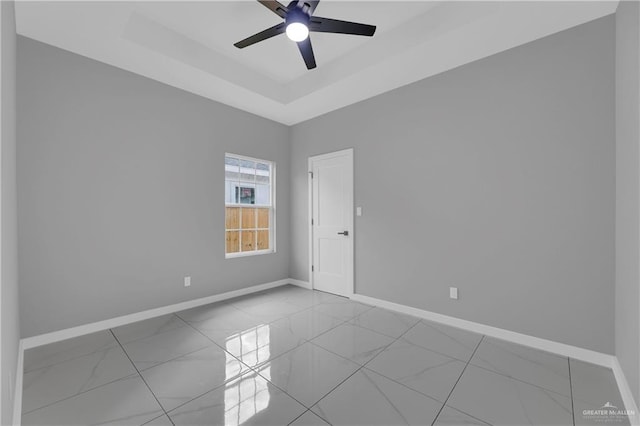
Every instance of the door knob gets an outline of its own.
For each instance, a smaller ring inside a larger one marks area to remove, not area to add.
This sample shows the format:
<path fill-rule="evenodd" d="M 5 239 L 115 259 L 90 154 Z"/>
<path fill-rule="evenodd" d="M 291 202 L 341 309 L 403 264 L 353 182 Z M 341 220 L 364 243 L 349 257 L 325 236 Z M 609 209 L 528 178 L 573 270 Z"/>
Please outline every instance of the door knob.
<path fill-rule="evenodd" d="M 342 235 L 347 236 L 349 235 L 349 232 L 348 231 L 344 231 L 342 232 L 338 232 L 338 235 Z"/>

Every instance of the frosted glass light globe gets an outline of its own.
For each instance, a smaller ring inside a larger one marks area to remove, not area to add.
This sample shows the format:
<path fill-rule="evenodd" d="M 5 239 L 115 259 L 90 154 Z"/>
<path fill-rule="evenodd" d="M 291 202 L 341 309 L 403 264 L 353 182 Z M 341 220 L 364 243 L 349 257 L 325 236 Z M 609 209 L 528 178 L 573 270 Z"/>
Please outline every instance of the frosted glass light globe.
<path fill-rule="evenodd" d="M 308 38 L 309 32 L 308 27 L 304 24 L 297 22 L 289 24 L 286 28 L 286 34 L 288 38 L 295 42 L 299 42 L 304 40 Z"/>

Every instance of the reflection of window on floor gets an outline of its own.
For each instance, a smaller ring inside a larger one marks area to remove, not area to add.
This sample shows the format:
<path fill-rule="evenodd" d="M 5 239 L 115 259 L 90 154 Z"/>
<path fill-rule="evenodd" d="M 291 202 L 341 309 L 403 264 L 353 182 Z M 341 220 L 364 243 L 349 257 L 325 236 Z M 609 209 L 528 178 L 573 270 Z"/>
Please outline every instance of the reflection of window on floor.
<path fill-rule="evenodd" d="M 240 354 L 243 361 L 250 365 L 257 365 L 269 359 L 270 353 L 270 330 L 269 325 L 261 325 L 241 332 L 227 338 L 226 345 L 227 350 L 232 353 Z"/>
<path fill-rule="evenodd" d="M 246 422 L 252 417 L 269 406 L 270 396 L 266 381 L 259 376 L 257 372 L 252 372 L 230 381 L 225 387 L 225 424 L 238 426 Z M 242 359 L 251 365 L 256 365 L 268 360 L 270 355 L 269 341 L 270 335 L 269 325 L 262 325 L 233 335 L 226 340 L 227 355 L 227 378 L 237 375 L 237 369 L 233 368 L 235 358 L 227 352 L 242 353 Z M 270 381 L 270 364 L 266 361 L 263 366 L 256 370 L 265 378 Z"/>

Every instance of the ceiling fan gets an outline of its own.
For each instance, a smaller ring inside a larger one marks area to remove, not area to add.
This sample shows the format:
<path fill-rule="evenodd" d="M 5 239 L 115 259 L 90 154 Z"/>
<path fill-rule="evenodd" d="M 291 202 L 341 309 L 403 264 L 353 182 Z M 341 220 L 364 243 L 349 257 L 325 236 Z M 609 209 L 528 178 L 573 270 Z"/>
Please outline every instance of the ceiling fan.
<path fill-rule="evenodd" d="M 282 18 L 283 22 L 249 37 L 233 45 L 241 49 L 283 33 L 287 35 L 291 40 L 297 43 L 298 47 L 308 69 L 316 68 L 316 63 L 308 32 L 318 32 L 348 34 L 372 37 L 376 30 L 376 26 L 312 16 L 320 0 L 292 0 L 287 7 L 275 0 L 257 0 L 263 5 Z"/>

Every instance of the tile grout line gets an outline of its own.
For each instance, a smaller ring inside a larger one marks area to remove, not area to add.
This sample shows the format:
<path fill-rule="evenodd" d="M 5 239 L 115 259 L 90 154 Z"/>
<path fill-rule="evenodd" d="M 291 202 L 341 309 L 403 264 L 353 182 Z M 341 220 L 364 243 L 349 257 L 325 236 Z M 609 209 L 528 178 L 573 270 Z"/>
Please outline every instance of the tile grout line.
<path fill-rule="evenodd" d="M 471 361 L 485 337 L 484 335 L 483 335 L 466 364 L 448 395 L 433 421 L 431 426 L 434 426 L 437 420 L 447 403 L 454 391 Z"/>
<path fill-rule="evenodd" d="M 290 422 L 294 421 L 311 409 L 296 398 L 260 374 L 259 368 L 271 360 L 266 361 L 258 365 L 252 367 L 243 362 L 240 358 L 229 352 L 224 348 L 205 334 L 176 313 L 172 313 L 190 327 L 213 343 L 215 345 L 225 352 L 228 353 L 239 362 L 247 367 L 248 369 L 268 382 L 298 403 L 307 410 L 304 411 Z M 313 343 L 308 339 L 300 337 L 304 342 L 289 350 L 284 352 L 273 358 L 274 359 L 282 356 L 297 349 L 306 343 L 309 343 L 333 354 L 332 352 L 320 346 Z M 346 320 L 321 313 L 321 314 L 326 316 L 335 320 L 342 321 L 329 329 L 313 337 L 313 339 L 348 322 L 352 319 Z M 224 382 L 223 384 L 205 392 L 174 408 L 169 411 L 173 411 L 182 406 L 215 390 L 224 385 Z M 268 325 L 274 322 L 311 309 L 322 303 L 322 301 L 313 305 L 269 323 L 264 325 Z M 361 366 L 353 373 L 347 379 L 360 370 Z M 245 372 L 237 377 L 245 376 Z M 333 387 L 323 398 L 334 389 Z M 334 354 L 344 359 L 347 359 L 337 354 Z M 362 313 L 352 318 L 353 319 L 362 314 Z M 234 306 L 235 309 L 241 310 L 240 309 Z M 252 315 L 251 314 L 244 312 L 248 315 Z"/>
<path fill-rule="evenodd" d="M 417 347 L 437 354 L 445 357 L 454 359 L 459 361 L 463 363 L 467 363 L 469 359 L 461 359 L 456 356 L 438 350 L 431 347 L 427 347 L 417 343 L 407 340 L 407 342 Z M 432 326 L 432 321 L 424 319 L 420 319 L 417 323 L 421 323 L 425 326 L 430 327 L 435 330 L 439 333 L 443 335 L 451 338 L 452 337 L 438 329 Z M 483 336 L 483 335 L 464 329 L 460 329 L 468 333 Z M 452 338 L 453 341 L 466 348 L 466 345 L 461 342 L 457 340 Z M 446 325 L 444 327 L 452 327 Z"/>
<path fill-rule="evenodd" d="M 75 360 L 82 357 L 92 355 L 98 352 L 107 350 L 118 346 L 114 344 L 113 346 L 105 346 L 90 352 L 72 357 L 67 359 L 43 366 L 42 366 L 28 370 L 24 369 L 24 374 L 30 373 L 41 369 L 48 368 L 67 362 Z M 33 348 L 25 349 L 25 353 L 28 350 L 38 348 L 37 346 Z M 77 337 L 83 337 L 82 335 Z M 102 331 L 107 331 L 106 329 Z M 100 333 L 99 331 L 95 333 Z M 93 332 L 89 334 L 94 334 Z M 42 346 L 47 346 L 46 344 Z M 70 340 L 72 339 L 67 339 Z"/>
<path fill-rule="evenodd" d="M 365 368 L 365 366 L 383 352 L 390 346 L 398 340 L 416 326 L 420 321 L 419 321 L 404 332 L 392 341 L 381 350 L 373 357 L 365 363 L 361 365 L 351 374 L 335 386 L 330 390 L 310 407 L 309 406 L 309 411 L 316 415 L 329 424 L 332 424 L 323 417 L 316 413 L 310 409 L 315 406 L 337 389 L 340 386 L 361 370 Z M 315 344 L 315 345 L 336 355 L 346 359 L 348 359 L 331 351 L 319 345 Z M 408 389 L 411 389 L 405 386 L 407 385 L 400 384 Z M 384 335 L 388 338 L 389 336 Z M 398 382 L 393 381 L 397 384 Z M 297 418 L 293 420 L 294 422 Z M 363 327 L 362 328 L 369 330 Z M 355 362 L 350 360 L 348 361 Z"/>
<path fill-rule="evenodd" d="M 308 412 L 312 410 L 308 409 L 301 414 L 289 422 L 288 421 L 287 426 L 289 426 L 291 425 L 297 420 L 303 416 Z"/>
<path fill-rule="evenodd" d="M 150 424 L 150 423 L 163 417 L 167 417 L 172 424 L 173 424 L 172 420 L 166 414 L 162 414 L 146 422 L 139 426 L 144 426 Z"/>
<path fill-rule="evenodd" d="M 308 406 L 270 380 L 265 378 L 257 371 L 255 372 L 285 394 L 306 408 L 306 410 L 287 424 L 290 424 L 309 411 L 314 415 L 318 415 L 311 410 L 311 407 L 325 397 L 349 378 L 360 370 L 363 366 L 341 355 L 335 353 L 317 344 L 312 342 L 312 340 L 336 328 L 346 324 L 350 324 L 351 321 L 369 310 L 362 312 L 350 319 L 345 320 L 341 318 L 334 317 L 330 315 L 319 312 L 320 314 L 341 322 L 326 330 L 309 340 L 302 338 L 305 342 L 303 344 L 299 345 L 294 348 L 279 355 L 273 359 L 279 358 L 280 357 L 299 348 L 306 343 L 308 343 L 316 347 L 341 358 L 358 365 L 358 367 L 355 371 L 333 388 L 323 395 L 320 399 L 310 406 Z M 321 302 L 303 310 L 311 310 L 311 309 L 322 303 Z M 251 369 L 255 371 L 254 367 L 248 367 Z M 319 417 L 326 422 L 325 418 Z M 265 362 L 270 362 L 271 360 Z"/>
<path fill-rule="evenodd" d="M 479 422 L 483 425 L 489 426 L 493 426 L 493 425 L 484 420 L 483 420 L 457 408 L 450 406 L 446 406 L 448 409 L 456 411 Z M 444 407 L 443 405 L 443 409 L 440 411 L 443 411 Z M 434 419 L 434 423 L 437 419 L 437 417 L 435 421 Z M 439 412 L 438 417 L 440 414 Z"/>
<path fill-rule="evenodd" d="M 268 382 L 298 403 L 306 409 L 301 415 L 292 420 L 292 422 L 311 409 L 307 406 L 269 380 L 260 374 L 259 367 L 272 360 L 265 361 L 265 362 L 253 367 L 248 365 L 235 355 L 229 352 L 223 347 L 186 320 L 180 316 L 178 312 L 175 312 L 171 314 L 176 316 L 176 317 L 219 348 L 230 355 L 244 366 L 248 368 L 248 370 L 259 376 Z M 169 411 L 173 411 L 217 389 L 226 383 L 221 384 L 221 385 L 200 394 L 174 408 Z M 292 313 L 281 318 L 267 323 L 264 325 L 268 325 L 279 320 L 312 309 L 323 302 L 319 302 L 296 312 Z M 326 316 L 335 320 L 341 321 L 330 329 L 325 331 L 314 337 L 314 339 L 320 335 L 323 334 L 348 322 L 350 320 L 345 320 L 321 313 L 321 314 Z M 313 344 L 310 340 L 300 337 L 305 342 L 289 350 L 284 352 L 276 357 L 274 359 L 284 355 L 298 348 L 304 344 L 309 343 Z M 231 305 L 237 310 L 251 316 L 252 315 L 229 303 Z M 239 377 L 245 375 L 248 371 L 237 376 Z"/>
<path fill-rule="evenodd" d="M 168 418 L 172 425 L 175 425 L 164 408 L 147 382 L 144 378 L 135 364 L 126 351 L 123 346 L 113 332 L 113 330 L 109 329 L 111 333 L 116 340 L 138 374 L 140 378 L 148 389 L 156 401 L 163 412 Z"/>
<path fill-rule="evenodd" d="M 383 352 L 388 349 L 388 347 L 395 343 L 399 340 L 420 323 L 420 321 L 418 321 L 402 333 L 380 351 L 373 357 L 364 364 L 362 366 L 363 368 L 376 358 Z M 381 334 L 383 333 L 378 333 Z"/>
<path fill-rule="evenodd" d="M 116 382 L 134 377 L 138 373 L 134 372 L 125 376 L 100 385 L 77 393 L 75 394 L 47 404 L 37 408 L 21 413 L 21 415 L 31 414 L 32 413 L 39 410 L 50 407 L 61 402 L 68 400 L 83 394 L 103 387 L 112 384 Z"/>
<path fill-rule="evenodd" d="M 511 376 L 505 373 L 495 371 L 485 367 L 470 363 L 474 367 L 485 371 L 494 374 L 528 385 L 539 389 L 543 391 L 558 395 L 567 398 L 572 398 L 571 394 L 570 396 L 555 390 L 548 389 L 536 384 L 528 382 L 522 379 Z"/>
<path fill-rule="evenodd" d="M 546 388 L 540 385 L 526 381 L 526 380 L 515 377 L 505 372 L 494 370 L 488 367 L 471 363 L 474 367 L 509 378 L 516 381 L 536 387 L 542 390 L 546 391 L 566 397 L 571 397 L 571 388 L 569 396 L 560 391 Z M 512 356 L 534 364 L 543 368 L 547 368 L 542 363 L 538 363 L 503 347 L 502 346 L 501 350 Z M 569 357 L 560 356 L 549 352 L 533 348 L 534 351 L 550 354 L 557 357 L 569 359 Z M 487 343 L 493 346 L 498 346 L 493 343 Z M 514 344 L 519 346 L 523 346 L 525 345 Z"/>
<path fill-rule="evenodd" d="M 73 395 L 68 396 L 56 401 L 49 403 L 37 408 L 21 413 L 23 415 L 29 414 L 67 400 L 91 391 L 95 390 L 122 380 L 130 378 L 138 374 L 137 371 L 127 375 L 88 389 L 79 392 Z M 85 356 L 90 356 L 102 351 L 108 351 L 119 347 L 125 355 L 129 359 L 126 352 L 116 339 L 114 346 L 107 346 L 101 349 L 82 355 L 77 356 L 72 358 L 43 367 L 38 368 L 23 373 L 25 374 L 47 368 L 50 368 L 66 362 L 72 361 Z M 109 331 L 113 335 L 110 329 L 103 331 Z"/>
<path fill-rule="evenodd" d="M 275 359 L 301 346 L 305 343 L 313 343 L 310 341 L 342 325 L 346 324 L 353 319 L 362 314 L 359 314 L 352 318 L 347 320 L 335 317 L 319 312 L 322 315 L 340 322 L 334 326 L 324 331 L 311 339 L 307 339 L 303 337 L 299 338 L 305 342 L 272 358 Z M 187 325 L 206 338 L 214 344 L 226 352 L 226 349 L 212 339 L 188 321 L 178 315 L 178 313 L 172 313 Z M 266 323 L 263 325 L 269 325 L 273 323 L 289 317 L 313 309 L 324 302 L 319 302 L 308 307 L 278 319 Z M 253 367 L 249 366 L 236 356 L 229 352 L 229 354 L 252 370 L 262 365 L 263 363 Z M 253 317 L 254 315 L 241 311 L 244 313 Z M 240 309 L 234 306 L 234 308 L 240 310 Z M 258 326 L 254 326 L 253 328 Z"/>
<path fill-rule="evenodd" d="M 305 311 L 311 307 L 305 307 L 298 305 L 294 303 L 286 302 L 279 300 L 268 300 L 258 303 L 258 306 L 271 302 L 276 301 L 283 303 L 286 303 L 294 307 L 299 309 L 288 314 L 283 317 L 273 320 L 269 321 L 265 321 L 266 324 L 271 324 L 269 323 L 275 322 L 281 319 Z M 232 306 L 240 311 L 245 314 L 255 317 L 259 317 L 259 315 L 254 314 L 244 309 L 248 308 L 241 308 L 232 304 Z"/>
<path fill-rule="evenodd" d="M 208 348 L 208 346 L 204 346 L 206 347 L 199 348 L 185 353 L 154 364 L 152 366 L 140 369 L 140 371 L 145 371 L 178 359 L 179 358 L 191 355 L 197 352 Z M 122 349 L 126 352 L 123 346 L 132 343 L 142 340 L 148 337 L 152 337 L 156 336 L 161 335 L 166 332 L 157 333 L 157 334 L 125 343 L 122 345 Z M 184 321 L 181 317 L 177 317 L 182 321 Z M 169 330 L 170 331 L 174 331 L 177 329 Z M 174 313 L 170 315 L 175 315 Z M 185 324 L 188 325 L 190 324 Z"/>
<path fill-rule="evenodd" d="M 572 416 L 573 426 L 575 426 L 575 417 L 574 402 L 572 385 L 571 372 L 571 364 L 570 359 L 571 358 L 567 357 L 568 370 L 569 374 L 569 378 L 571 402 L 571 412 Z"/>
<path fill-rule="evenodd" d="M 174 313 L 179 319 L 209 340 L 224 351 L 228 353 L 239 362 L 246 366 L 250 370 L 262 378 L 270 383 L 285 394 L 307 409 L 301 415 L 311 410 L 310 408 L 278 386 L 270 380 L 261 375 L 259 369 L 261 367 L 272 359 L 266 361 L 255 366 L 250 366 L 233 354 L 228 351 L 201 331 L 184 319 L 177 314 L 179 313 Z M 299 348 L 307 342 L 326 351 L 349 361 L 354 362 L 342 356 L 334 353 L 323 347 L 313 343 L 312 340 L 342 325 L 346 324 L 353 319 L 365 312 L 365 311 L 349 319 L 346 320 L 319 312 L 322 315 L 340 322 L 334 326 L 324 331 L 311 339 L 299 337 L 304 342 L 284 352 L 273 358 L 275 359 L 285 355 Z M 265 324 L 268 325 L 272 323 L 289 317 L 308 310 L 311 310 L 323 302 L 319 302 L 301 310 Z M 216 389 L 216 387 L 180 405 L 181 406 L 198 398 Z M 295 421 L 299 416 L 292 420 Z M 248 315 L 254 315 L 244 312 Z M 355 374 L 360 368 L 353 373 Z M 175 407 L 172 411 L 179 407 Z M 236 309 L 240 309 L 234 306 Z"/>
<path fill-rule="evenodd" d="M 397 340 L 417 324 L 416 323 L 378 352 L 377 354 L 364 364 L 359 364 L 354 361 L 333 352 L 311 341 L 307 342 L 334 355 L 358 365 L 358 368 L 321 397 L 304 412 L 299 416 L 292 420 L 289 424 L 292 423 L 308 411 L 317 416 L 327 423 L 330 424 L 325 418 L 312 411 L 311 408 L 317 405 L 321 400 L 325 398 L 345 382 L 361 370 L 363 369 L 366 364 L 375 358 Z M 349 320 L 347 320 L 332 328 L 333 329 L 341 325 L 348 324 L 354 319 L 363 314 L 363 312 L 355 316 Z M 373 331 L 363 327 L 363 329 Z M 325 332 L 315 337 L 317 337 L 327 332 Z M 386 337 L 390 336 L 382 335 Z M 354 324 L 350 324 L 355 326 Z"/>
<path fill-rule="evenodd" d="M 367 367 L 362 367 L 377 374 L 411 391 L 433 400 L 439 403 L 443 402 L 421 391 L 416 390 L 397 380 Z M 442 353 L 416 345 L 406 340 L 406 343 L 420 349 L 428 351 L 461 363 L 467 363 L 470 361 L 464 361 Z M 403 333 L 393 342 L 389 346 L 402 338 L 413 328 L 424 321 L 420 319 L 417 323 L 410 327 L 407 331 Z M 475 419 L 475 417 L 459 409 L 455 408 L 453 409 Z M 386 348 L 365 364 L 365 365 L 372 361 L 386 349 Z M 482 339 L 477 343 L 476 349 L 479 344 L 482 340 Z M 485 421 L 476 418 L 484 423 L 486 423 Z M 475 348 L 473 354 L 475 354 Z"/>
<path fill-rule="evenodd" d="M 269 361 L 263 363 L 253 367 L 246 366 L 263 378 L 307 409 L 297 417 L 290 422 L 293 422 L 305 414 L 310 410 L 314 415 L 318 415 L 310 409 L 314 406 L 355 374 L 364 368 L 381 376 L 412 391 L 439 402 L 437 399 L 411 388 L 393 379 L 365 367 L 376 358 L 390 346 L 423 321 L 419 319 L 418 321 L 397 337 L 393 337 L 379 332 L 379 331 L 353 323 L 354 320 L 369 311 L 376 308 L 370 306 L 368 309 L 348 319 L 339 318 L 323 312 L 318 313 L 332 318 L 341 322 L 330 328 L 324 331 L 311 339 L 300 338 L 305 342 L 285 352 L 284 352 L 273 359 L 283 356 L 292 351 L 297 349 L 305 343 L 310 343 L 335 355 L 353 362 L 347 358 L 311 341 L 318 337 L 336 328 L 346 324 L 356 326 L 382 335 L 393 340 L 373 357 L 330 390 L 315 403 L 309 407 L 301 402 L 271 381 L 263 377 L 258 370 L 260 366 L 262 366 Z M 478 343 L 471 356 L 466 362 L 434 350 L 417 345 L 418 347 L 461 362 L 465 362 L 465 366 L 462 372 L 438 413 L 436 420 L 445 406 L 449 398 L 474 355 L 485 336 L 483 335 L 481 339 Z M 312 310 L 324 302 L 318 302 L 299 311 L 286 315 L 281 318 L 267 322 L 267 325 L 275 322 L 303 312 Z M 564 395 L 512 377 L 482 367 L 478 367 L 489 372 L 501 375 L 508 378 L 560 395 Z M 178 315 L 173 313 L 183 321 L 210 340 L 210 338 Z M 234 306 L 237 309 L 249 315 L 254 316 L 249 313 L 239 308 Z M 471 417 L 468 413 L 455 409 L 455 410 Z M 241 362 L 243 362 L 235 356 L 231 355 Z M 216 342 L 212 342 L 218 346 Z"/>
<path fill-rule="evenodd" d="M 374 370 L 363 366 L 366 370 L 371 371 L 387 379 L 388 380 L 422 396 L 433 400 L 439 403 L 443 403 L 441 401 L 427 394 L 417 390 L 410 387 L 405 384 L 385 375 Z M 416 347 L 422 349 L 435 353 L 444 357 L 453 359 L 453 360 L 464 363 L 469 363 L 480 343 L 484 337 L 483 334 L 481 339 L 478 343 L 471 356 L 467 362 L 463 361 L 448 355 L 443 354 L 406 341 L 407 343 Z M 398 337 L 392 344 L 401 339 L 405 335 L 412 329 L 425 320 L 420 319 L 417 323 L 412 326 L 405 332 Z M 485 424 L 490 425 L 483 420 L 477 418 L 459 409 L 451 407 L 455 410 L 461 413 L 480 421 Z M 386 348 L 378 354 L 373 358 L 364 365 L 366 365 L 384 351 Z M 444 403 L 443 405 L 438 413 L 438 416 L 444 407 Z"/>
<path fill-rule="evenodd" d="M 224 351 L 228 353 L 233 357 L 239 362 L 240 362 L 248 368 L 252 370 L 256 368 L 261 366 L 271 360 L 268 360 L 262 363 L 252 367 L 247 364 L 235 355 L 228 351 L 223 347 L 201 331 L 191 324 L 183 319 L 178 317 L 183 321 L 190 327 L 198 333 L 200 334 L 212 343 Z M 304 338 L 299 338 L 305 342 L 282 353 L 276 357 L 274 359 L 291 351 L 299 347 L 303 344 L 310 341 Z M 261 325 L 258 325 L 250 328 L 255 328 Z M 270 323 L 266 324 L 260 324 L 263 325 L 269 325 Z"/>
<path fill-rule="evenodd" d="M 195 396 L 187 401 L 180 404 L 173 408 L 167 412 L 167 417 L 171 418 L 168 413 L 172 412 L 197 399 L 205 395 L 217 390 L 222 387 L 227 385 L 234 380 L 238 379 L 247 374 L 249 372 L 245 370 L 245 372 L 231 379 L 227 380 L 211 389 L 204 392 Z M 252 371 L 251 368 L 247 366 L 248 369 Z"/>
<path fill-rule="evenodd" d="M 259 325 L 269 325 L 273 323 L 289 317 L 312 309 L 323 303 L 320 302 L 307 307 L 301 307 L 303 306 L 292 304 L 301 308 L 301 310 L 291 313 L 279 318 L 269 321 L 264 321 L 264 324 Z M 343 321 L 341 323 L 331 328 L 334 328 L 348 321 L 341 318 L 334 317 L 330 315 L 321 312 L 317 312 L 321 314 L 335 320 Z M 181 320 L 195 329 L 200 331 L 195 327 L 187 320 L 183 318 L 179 315 L 179 311 L 171 314 L 177 316 Z M 229 303 L 233 307 L 237 310 L 244 314 L 252 317 L 256 317 L 255 315 L 247 312 Z M 212 319 L 213 318 L 208 318 L 204 320 Z M 207 304 L 202 306 L 208 306 Z"/>
<path fill-rule="evenodd" d="M 274 359 L 283 356 L 292 351 L 297 349 L 306 343 L 310 343 L 339 357 L 354 362 L 340 355 L 310 341 L 334 329 L 346 324 L 358 327 L 361 327 L 366 330 L 383 335 L 392 340 L 388 344 L 378 351 L 373 357 L 363 364 L 353 363 L 358 366 L 356 370 L 330 390 L 309 407 L 299 401 L 283 389 L 279 388 L 275 383 L 261 375 L 260 371 L 264 365 L 272 360 L 268 360 L 255 366 L 251 367 L 236 356 L 230 353 L 223 347 L 183 318 L 176 312 L 172 313 L 179 321 L 188 326 L 204 337 L 213 344 L 213 347 L 217 347 L 230 355 L 249 370 L 244 373 L 237 376 L 238 378 L 246 374 L 250 371 L 259 376 L 280 390 L 286 395 L 301 404 L 301 406 L 307 409 L 291 421 L 292 423 L 309 411 L 311 411 L 312 415 L 317 415 L 309 408 L 315 405 L 334 391 L 346 381 L 369 364 L 390 346 L 399 340 L 414 328 L 420 324 L 423 320 L 418 320 L 411 326 L 397 337 L 389 336 L 371 328 L 366 327 L 353 323 L 354 320 L 376 308 L 365 304 L 369 309 L 366 310 L 358 314 L 346 319 L 337 317 L 314 309 L 323 304 L 323 302 L 318 302 L 308 306 L 304 307 L 300 305 L 295 305 L 302 309 L 288 314 L 280 318 L 269 321 L 265 321 L 266 326 L 277 321 L 285 319 L 297 314 L 307 311 L 316 312 L 319 314 L 335 320 L 337 324 L 310 339 L 299 337 L 302 343 L 289 350 L 284 352 L 273 358 Z M 155 395 L 142 375 L 141 372 L 166 363 L 184 356 L 186 356 L 204 349 L 206 348 L 200 348 L 159 363 L 145 369 L 141 370 L 135 365 L 124 348 L 123 344 L 118 339 L 112 329 L 108 329 L 116 341 L 116 342 L 123 351 L 139 376 L 143 381 L 154 397 L 159 404 L 164 413 L 148 421 L 151 422 L 165 415 L 173 425 L 173 422 L 164 408 Z M 209 390 L 170 410 L 170 412 L 221 387 L 225 385 L 226 381 L 221 385 Z M 431 399 L 435 399 L 412 389 L 403 384 L 398 382 L 383 375 L 380 375 L 412 391 L 423 395 Z M 230 303 L 228 304 L 236 310 L 244 313 L 253 317 L 253 315 Z M 131 374 L 100 386 L 99 387 L 121 380 L 129 378 L 135 375 L 136 373 Z M 134 339 L 136 340 L 126 343 L 128 344 L 141 339 Z M 92 353 L 98 352 L 104 349 L 99 349 Z M 87 392 L 94 389 L 90 389 L 81 393 Z M 72 398 L 78 395 L 73 395 L 68 398 Z M 272 300 L 277 301 L 277 297 Z M 60 401 L 49 404 L 52 405 Z M 466 362 L 468 366 L 470 361 Z M 263 303 L 267 303 L 270 301 L 266 301 Z M 423 348 L 429 350 L 431 349 Z"/>
<path fill-rule="evenodd" d="M 189 326 L 213 343 L 216 346 L 231 356 L 248 369 L 249 370 L 238 375 L 235 379 L 240 378 L 245 375 L 250 371 L 271 384 L 298 403 L 306 409 L 301 415 L 310 409 L 306 405 L 302 403 L 272 382 L 272 381 L 265 378 L 260 373 L 259 368 L 271 361 L 271 359 L 252 367 L 247 364 L 235 355 L 229 352 L 216 342 L 189 323 L 180 317 L 178 317 Z M 229 381 L 226 381 L 220 385 L 201 394 L 200 394 L 178 406 L 174 407 L 171 411 L 183 406 L 225 385 Z M 301 344 L 284 352 L 276 357 L 274 359 L 284 355 L 298 348 L 306 343 L 310 343 L 308 339 L 301 338 L 304 342 Z"/>
<path fill-rule="evenodd" d="M 318 347 L 331 353 L 335 355 L 348 360 L 362 367 L 367 364 L 385 350 L 398 339 L 410 330 L 408 330 L 402 333 L 400 337 L 396 338 L 392 337 L 370 329 L 354 324 L 350 322 L 352 320 L 346 320 L 340 324 L 320 334 L 308 341 Z M 371 332 L 392 340 L 389 344 L 385 345 L 380 351 L 364 364 L 361 364 L 331 350 L 313 341 L 317 338 L 343 325 L 350 325 L 353 327 L 360 328 L 366 331 Z M 357 315 L 351 319 L 356 319 L 359 315 Z M 409 329 L 413 328 L 412 325 Z"/>
<path fill-rule="evenodd" d="M 548 389 L 544 387 L 510 375 L 506 373 L 494 370 L 490 368 L 472 363 L 471 361 L 473 357 L 466 361 L 445 353 L 413 343 L 414 342 L 406 341 L 409 343 L 419 348 L 429 351 L 445 357 L 451 358 L 464 363 L 470 363 L 473 367 L 481 369 L 487 372 L 495 374 L 530 386 L 535 387 L 546 392 L 550 392 L 557 395 L 565 397 L 570 397 L 570 395 L 567 395 L 557 390 Z M 422 320 L 419 322 L 426 321 L 428 320 Z M 473 353 L 475 355 L 475 349 Z M 487 336 L 483 336 L 483 338 Z"/>
<path fill-rule="evenodd" d="M 174 328 L 171 328 L 155 332 L 152 334 L 141 337 L 138 337 L 128 341 L 120 342 L 123 345 L 127 345 L 156 336 L 163 335 L 166 333 L 172 332 L 181 328 L 181 325 L 179 325 Z M 159 317 L 153 318 L 145 320 L 139 321 L 142 322 L 152 320 L 166 316 L 176 316 L 173 312 Z M 136 322 L 128 324 L 119 327 L 115 327 L 115 329 L 128 326 L 128 325 L 135 324 L 138 322 Z M 113 329 L 108 329 L 109 332 Z M 183 319 L 177 317 L 181 320 Z M 115 337 L 115 332 L 114 335 Z"/>

